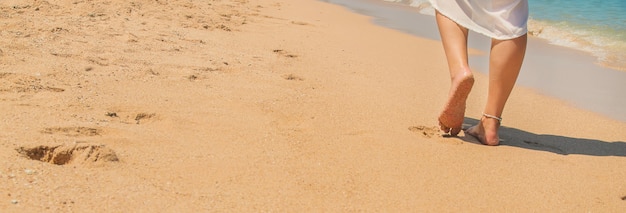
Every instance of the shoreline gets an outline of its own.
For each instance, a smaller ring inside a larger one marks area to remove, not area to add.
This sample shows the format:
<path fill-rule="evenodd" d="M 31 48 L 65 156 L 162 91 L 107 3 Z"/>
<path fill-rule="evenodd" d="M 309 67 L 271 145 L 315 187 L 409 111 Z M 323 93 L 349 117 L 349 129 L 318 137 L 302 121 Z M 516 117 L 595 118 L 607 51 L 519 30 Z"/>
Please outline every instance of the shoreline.
<path fill-rule="evenodd" d="M 571 48 L 577 51 L 581 51 L 587 54 L 591 54 L 596 59 L 595 63 L 606 68 L 622 71 L 626 71 L 626 65 L 618 59 L 625 57 L 621 52 L 625 52 L 617 50 L 626 48 L 624 41 L 617 38 L 619 32 L 606 32 L 607 28 L 599 29 L 600 31 L 604 30 L 605 34 L 601 33 L 595 33 L 589 28 L 595 28 L 592 26 L 585 26 L 581 23 L 570 23 L 558 21 L 550 21 L 541 16 L 541 19 L 534 19 L 535 14 L 536 15 L 542 11 L 533 11 L 539 9 L 531 6 L 530 8 L 531 12 L 529 19 L 529 35 L 539 38 L 547 40 L 550 45 L 554 45 L 562 47 Z M 385 3 L 416 8 L 417 13 L 434 16 L 434 10 L 429 4 L 427 0 L 411 1 L 408 2 L 399 0 L 384 0 Z M 582 31 L 576 31 L 577 27 L 572 29 L 571 26 L 576 26 L 584 28 Z M 613 46 L 606 46 L 609 42 Z M 590 32 L 593 36 L 589 37 Z M 383 0 L 378 0 L 378 2 L 382 2 Z"/>
<path fill-rule="evenodd" d="M 575 106 L 592 111 L 622 122 L 626 122 L 626 99 L 621 98 L 621 91 L 626 91 L 626 85 L 621 82 L 626 82 L 626 72 L 614 69 L 598 64 L 595 57 L 590 53 L 580 50 L 551 44 L 545 39 L 529 35 L 529 41 L 525 60 L 517 84 L 526 87 L 536 90 L 540 93 L 566 101 Z M 416 36 L 439 41 L 439 36 L 434 17 L 419 13 L 418 9 L 397 3 L 374 0 L 326 0 L 325 2 L 336 4 L 346 7 L 355 12 L 372 17 L 372 22 L 376 24 Z M 470 31 L 468 47 L 488 54 L 490 40 L 486 37 Z M 477 71 L 485 73 L 488 68 L 488 57 L 480 54 L 470 54 L 470 66 Z"/>
<path fill-rule="evenodd" d="M 529 35 L 536 38 L 547 41 L 550 45 L 567 48 L 590 55 L 595 59 L 594 64 L 607 69 L 614 70 L 622 72 L 626 72 L 626 64 L 618 59 L 623 57 L 622 51 L 615 50 L 620 47 L 624 48 L 624 42 L 611 40 L 609 35 L 597 35 L 596 39 L 605 41 L 605 43 L 597 41 L 589 41 L 589 39 L 579 39 L 579 36 L 566 33 L 571 30 L 561 26 L 552 26 L 549 21 L 529 19 L 529 25 L 534 26 L 529 29 Z M 614 46 L 606 46 L 606 43 L 614 43 Z"/>

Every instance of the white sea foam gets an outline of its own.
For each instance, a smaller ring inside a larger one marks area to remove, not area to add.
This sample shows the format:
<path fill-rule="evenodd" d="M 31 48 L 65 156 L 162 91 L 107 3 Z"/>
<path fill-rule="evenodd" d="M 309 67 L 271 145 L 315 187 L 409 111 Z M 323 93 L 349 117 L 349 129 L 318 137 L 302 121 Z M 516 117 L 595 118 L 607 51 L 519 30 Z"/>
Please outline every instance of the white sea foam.
<path fill-rule="evenodd" d="M 577 26 L 571 23 L 563 22 L 553 22 L 530 19 L 528 24 L 529 34 L 546 40 L 555 45 L 578 49 L 589 53 L 596 57 L 600 64 L 617 69 L 626 70 L 626 42 L 620 40 L 612 37 L 613 32 L 605 32 L 601 29 L 592 29 L 581 26 Z"/>
<path fill-rule="evenodd" d="M 528 25 L 530 35 L 544 39 L 555 45 L 572 48 L 587 52 L 593 55 L 597 58 L 599 64 L 621 70 L 626 70 L 626 40 L 620 36 L 626 33 L 612 29 L 603 29 L 592 26 L 578 25 L 566 21 L 560 22 L 554 22 L 539 20 L 530 18 Z M 382 1 L 398 3 L 418 8 L 422 14 L 434 16 L 435 12 L 428 0 L 384 0 Z"/>

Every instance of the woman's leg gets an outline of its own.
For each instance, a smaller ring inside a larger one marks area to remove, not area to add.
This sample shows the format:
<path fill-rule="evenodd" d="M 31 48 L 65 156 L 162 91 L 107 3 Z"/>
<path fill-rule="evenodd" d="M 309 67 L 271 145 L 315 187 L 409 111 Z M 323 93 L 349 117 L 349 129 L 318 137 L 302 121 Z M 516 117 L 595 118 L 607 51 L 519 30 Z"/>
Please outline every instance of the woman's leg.
<path fill-rule="evenodd" d="M 448 99 L 438 119 L 441 130 L 452 135 L 457 135 L 461 130 L 465 114 L 466 100 L 474 83 L 474 79 L 468 64 L 467 42 L 468 36 L 468 29 L 463 27 L 441 14 L 437 10 L 436 18 L 442 41 L 448 64 L 451 80 L 451 85 Z"/>
<path fill-rule="evenodd" d="M 501 117 L 503 111 L 507 100 L 514 86 L 520 71 L 525 54 L 527 41 L 527 35 L 509 40 L 500 40 L 492 39 L 489 68 L 489 88 L 487 102 L 484 110 L 484 114 Z M 487 116 L 483 116 L 479 124 L 467 130 L 467 133 L 479 139 L 483 144 L 490 145 L 498 145 L 499 141 L 498 130 L 500 125 L 500 121 L 496 119 Z"/>

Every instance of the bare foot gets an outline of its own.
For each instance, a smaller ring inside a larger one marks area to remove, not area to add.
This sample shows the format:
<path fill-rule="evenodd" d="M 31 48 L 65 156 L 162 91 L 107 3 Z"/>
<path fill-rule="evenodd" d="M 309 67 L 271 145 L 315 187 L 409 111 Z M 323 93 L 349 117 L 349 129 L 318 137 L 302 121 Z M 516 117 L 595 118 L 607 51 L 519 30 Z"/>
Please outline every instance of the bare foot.
<path fill-rule="evenodd" d="M 446 133 L 450 133 L 450 135 L 456 136 L 461 130 L 464 118 L 466 103 L 467 98 L 472 88 L 474 81 L 473 74 L 469 71 L 467 71 L 455 77 L 452 81 L 449 98 L 442 111 L 438 119 L 439 121 L 440 129 Z"/>
<path fill-rule="evenodd" d="M 498 130 L 501 122 L 493 118 L 483 117 L 480 122 L 476 125 L 465 130 L 465 133 L 474 137 L 479 140 L 483 144 L 493 146 L 499 145 L 500 140 L 498 134 Z"/>

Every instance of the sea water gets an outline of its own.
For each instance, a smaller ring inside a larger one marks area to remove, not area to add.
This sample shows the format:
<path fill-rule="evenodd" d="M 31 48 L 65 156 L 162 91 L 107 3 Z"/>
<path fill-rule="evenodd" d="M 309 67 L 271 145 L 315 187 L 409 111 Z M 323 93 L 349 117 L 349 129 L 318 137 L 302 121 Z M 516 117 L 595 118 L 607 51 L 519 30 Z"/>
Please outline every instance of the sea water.
<path fill-rule="evenodd" d="M 589 53 L 596 57 L 598 64 L 620 70 L 626 71 L 626 0 L 528 0 L 530 15 L 528 26 L 530 35 L 548 40 L 552 44 L 578 49 Z M 434 15 L 434 10 L 430 7 L 427 0 L 381 0 L 388 2 L 395 2 L 422 9 L 422 14 Z"/>

